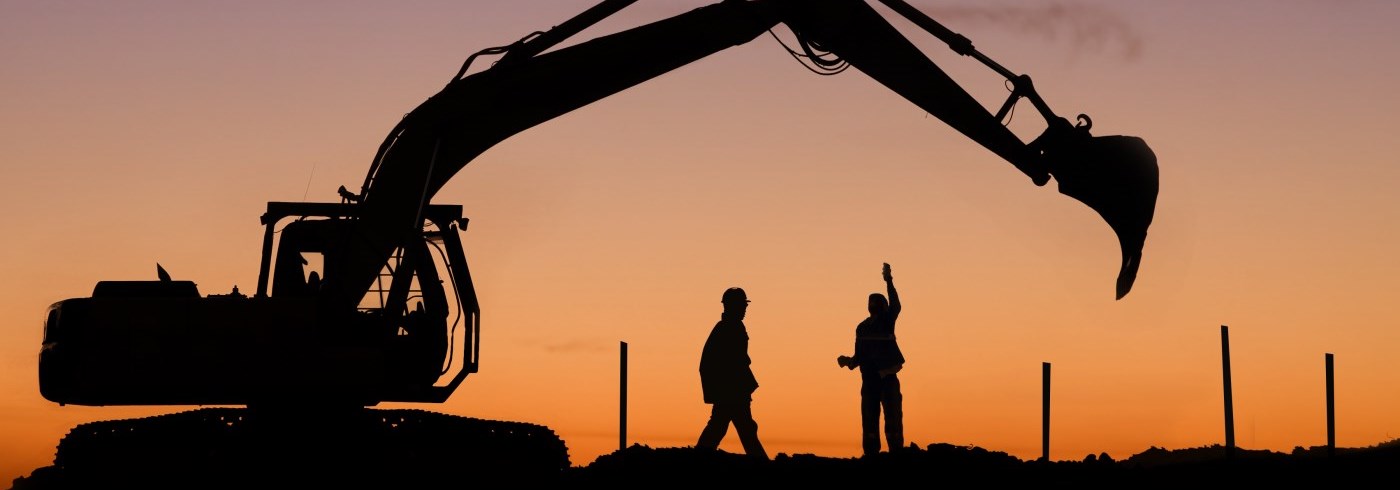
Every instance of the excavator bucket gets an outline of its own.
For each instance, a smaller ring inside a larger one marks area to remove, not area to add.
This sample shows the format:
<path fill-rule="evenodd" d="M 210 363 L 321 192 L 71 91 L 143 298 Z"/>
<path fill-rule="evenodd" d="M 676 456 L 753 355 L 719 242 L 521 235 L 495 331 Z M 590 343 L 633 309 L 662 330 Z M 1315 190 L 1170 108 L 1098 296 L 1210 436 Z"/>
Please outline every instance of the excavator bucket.
<path fill-rule="evenodd" d="M 1155 154 L 1141 138 L 1130 136 L 1089 136 L 1087 125 L 1071 128 L 1064 127 L 1049 131 L 1035 142 L 1046 159 L 1051 174 L 1058 183 L 1060 192 L 1088 205 L 1108 223 L 1119 238 L 1122 260 L 1116 284 L 1116 298 L 1121 299 L 1131 290 L 1140 264 L 1147 231 L 1153 218 L 1159 186 L 1159 171 Z"/>

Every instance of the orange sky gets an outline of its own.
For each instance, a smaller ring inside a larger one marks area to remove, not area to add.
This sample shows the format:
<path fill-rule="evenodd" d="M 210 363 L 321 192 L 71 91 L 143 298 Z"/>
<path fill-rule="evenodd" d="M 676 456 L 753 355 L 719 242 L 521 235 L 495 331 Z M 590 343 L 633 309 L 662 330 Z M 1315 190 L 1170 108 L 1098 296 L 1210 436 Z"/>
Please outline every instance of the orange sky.
<path fill-rule="evenodd" d="M 1035 187 L 1017 170 L 855 70 L 830 78 L 808 73 L 767 35 L 530 130 L 486 152 L 437 195 L 436 203 L 462 203 L 473 223 L 464 238 L 483 308 L 482 366 L 446 404 L 420 407 L 461 415 L 545 424 L 562 435 L 579 466 L 617 447 L 617 342 L 630 345 L 630 440 L 654 446 L 691 445 L 706 420 L 696 365 L 725 287 L 743 286 L 753 300 L 747 321 L 757 378 L 754 411 L 768 452 L 859 455 L 858 377 L 833 361 L 848 351 L 868 293 L 880 290 L 879 263 L 890 262 L 906 308 L 900 321 L 907 441 L 979 446 L 1029 459 L 1040 455 L 1040 363 L 1054 363 L 1052 458 L 1075 459 L 1100 451 L 1122 458 L 1154 446 L 1180 449 L 1223 442 L 1219 326 L 1230 325 L 1237 444 L 1276 451 L 1325 443 L 1324 353 L 1336 354 L 1337 444 L 1363 447 L 1400 436 L 1400 351 L 1396 243 L 1400 239 L 1396 126 L 1400 6 L 1387 1 L 1257 1 L 989 3 L 913 2 L 1010 69 L 1032 75 L 1041 94 L 1061 115 L 1090 114 L 1096 133 L 1142 135 L 1160 158 L 1162 189 L 1136 287 L 1123 301 L 1112 300 L 1119 253 L 1109 227 L 1087 207 L 1047 187 Z M 0 9 L 0 121 L 6 189 L 0 196 L 7 276 L 0 292 L 0 479 L 6 482 L 51 462 L 58 439 L 78 423 L 178 411 L 189 407 L 59 407 L 38 395 L 36 363 L 45 306 L 89 293 L 99 279 L 155 279 L 155 262 L 209 294 L 256 284 L 262 213 L 267 201 L 335 201 L 335 188 L 360 184 L 375 149 L 398 118 L 441 87 L 469 54 L 562 22 L 594 1 L 408 1 L 386 11 L 380 2 L 5 2 Z M 1005 97 L 1000 78 L 910 28 L 905 32 L 991 109 Z M 678 14 L 707 2 L 643 1 L 583 34 L 591 37 Z M 1028 105 L 1012 127 L 1026 138 L 1040 131 Z M 721 447 L 741 451 L 732 434 Z"/>

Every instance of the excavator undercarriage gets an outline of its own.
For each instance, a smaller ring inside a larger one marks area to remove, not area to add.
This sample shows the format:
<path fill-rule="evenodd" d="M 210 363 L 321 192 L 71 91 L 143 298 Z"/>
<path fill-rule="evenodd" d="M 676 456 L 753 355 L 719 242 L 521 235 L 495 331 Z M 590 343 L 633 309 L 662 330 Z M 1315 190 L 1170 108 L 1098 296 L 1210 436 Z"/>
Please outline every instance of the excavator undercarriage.
<path fill-rule="evenodd" d="M 551 429 L 541 425 L 457 416 L 415 409 L 268 410 L 232 408 L 205 408 L 143 418 L 94 422 L 75 426 L 59 443 L 51 476 L 38 472 L 29 481 L 36 488 L 268 488 L 277 483 L 314 484 L 314 488 L 426 488 L 470 476 L 473 481 L 521 483 L 527 487 L 555 482 L 570 465 L 567 446 Z"/>

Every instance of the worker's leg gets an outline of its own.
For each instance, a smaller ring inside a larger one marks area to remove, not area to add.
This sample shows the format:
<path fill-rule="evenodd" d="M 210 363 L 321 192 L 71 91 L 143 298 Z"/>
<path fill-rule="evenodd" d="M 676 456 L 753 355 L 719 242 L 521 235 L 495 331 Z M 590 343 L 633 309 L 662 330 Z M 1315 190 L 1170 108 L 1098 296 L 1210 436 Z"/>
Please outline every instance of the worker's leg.
<path fill-rule="evenodd" d="M 696 448 L 716 450 L 720 442 L 726 434 L 731 421 L 728 413 L 725 409 L 725 404 L 721 403 L 713 403 L 710 417 L 707 423 L 699 437 Z"/>
<path fill-rule="evenodd" d="M 878 380 L 863 376 L 861 391 L 861 408 L 862 444 L 864 455 L 869 456 L 879 453 L 880 449 L 879 422 L 881 403 L 881 395 Z"/>
<path fill-rule="evenodd" d="M 734 404 L 734 411 L 730 417 L 747 455 L 767 460 L 768 456 L 757 435 L 758 426 L 752 415 L 750 403 L 746 402 L 741 404 Z"/>
<path fill-rule="evenodd" d="M 889 448 L 891 452 L 904 448 L 904 442 L 902 422 L 902 395 L 899 381 L 896 375 L 891 374 L 881 379 L 881 403 L 883 407 L 885 419 L 885 433 Z"/>

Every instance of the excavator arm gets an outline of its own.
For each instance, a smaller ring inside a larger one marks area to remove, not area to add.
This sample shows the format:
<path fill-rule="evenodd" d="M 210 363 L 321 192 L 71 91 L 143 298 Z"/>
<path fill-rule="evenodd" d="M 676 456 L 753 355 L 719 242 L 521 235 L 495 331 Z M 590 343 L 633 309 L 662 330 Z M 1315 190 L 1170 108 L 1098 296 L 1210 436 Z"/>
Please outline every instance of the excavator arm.
<path fill-rule="evenodd" d="M 820 49 L 839 57 L 1021 170 L 1037 185 L 1045 185 L 1053 174 L 1060 182 L 1060 190 L 1097 210 L 1118 233 L 1124 256 L 1116 293 L 1120 299 L 1131 287 L 1156 198 L 1157 174 L 1155 158 L 1140 140 L 1105 142 L 1088 136 L 1088 125 L 1074 128 L 1050 111 L 1023 75 L 1012 78 L 1016 90 L 998 115 L 989 112 L 863 0 L 727 0 L 659 21 L 548 52 L 555 45 L 635 1 L 608 0 L 547 32 L 535 33 L 511 45 L 475 53 L 445 87 L 405 116 L 382 143 L 359 194 L 345 194 L 361 206 L 351 265 L 335 283 L 323 286 L 329 302 L 348 310 L 358 303 L 394 250 L 420 232 L 423 222 L 422 212 L 437 191 L 468 163 L 496 144 L 524 130 L 756 37 L 782 23 L 791 29 L 807 47 Z M 1016 98 L 1028 96 L 1049 122 L 1045 133 L 1027 145 L 1001 123 L 1001 118 Z M 974 50 L 969 42 L 900 0 L 880 1 L 950 44 L 958 53 L 974 56 L 1005 75 L 1015 75 Z M 471 61 L 480 55 L 503 55 L 492 67 L 466 76 Z"/>

